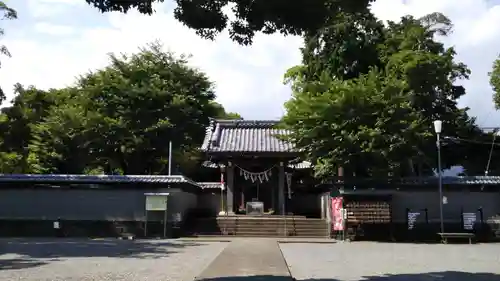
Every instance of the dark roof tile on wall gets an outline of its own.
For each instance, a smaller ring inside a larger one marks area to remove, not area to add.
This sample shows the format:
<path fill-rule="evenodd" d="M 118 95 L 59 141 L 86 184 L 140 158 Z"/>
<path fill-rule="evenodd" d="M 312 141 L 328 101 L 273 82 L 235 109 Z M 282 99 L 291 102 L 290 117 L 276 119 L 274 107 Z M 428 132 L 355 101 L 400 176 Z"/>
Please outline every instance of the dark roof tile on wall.
<path fill-rule="evenodd" d="M 198 185 L 203 189 L 221 189 L 221 183 L 219 182 L 197 182 Z"/>
<path fill-rule="evenodd" d="M 95 184 L 104 183 L 144 183 L 175 184 L 186 183 L 197 186 L 197 184 L 192 180 L 181 175 L 105 175 L 78 175 L 56 174 L 0 174 L 0 182 L 4 183 L 15 182 L 53 183 L 97 183 Z"/>
<path fill-rule="evenodd" d="M 282 135 L 287 135 L 289 131 L 277 128 L 278 121 L 260 120 L 213 120 L 211 124 L 207 128 L 206 136 L 202 145 L 201 150 L 207 152 L 294 152 L 293 145 L 290 143 L 279 139 L 277 136 Z"/>

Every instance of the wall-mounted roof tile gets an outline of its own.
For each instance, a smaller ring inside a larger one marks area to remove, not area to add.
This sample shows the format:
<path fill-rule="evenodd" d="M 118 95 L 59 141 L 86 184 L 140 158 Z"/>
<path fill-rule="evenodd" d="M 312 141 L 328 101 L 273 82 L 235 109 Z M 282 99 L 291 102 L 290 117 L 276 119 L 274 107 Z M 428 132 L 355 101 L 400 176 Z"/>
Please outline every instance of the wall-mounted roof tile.
<path fill-rule="evenodd" d="M 194 181 L 181 175 L 77 175 L 55 174 L 0 174 L 0 183 L 19 182 L 48 183 L 86 183 L 91 184 L 114 183 L 142 183 L 175 184 L 186 183 L 194 185 L 198 185 Z"/>
<path fill-rule="evenodd" d="M 200 150 L 208 152 L 293 152 L 293 144 L 279 139 L 279 135 L 287 135 L 290 131 L 278 128 L 277 129 L 278 121 L 260 120 L 214 120 L 207 128 L 206 136 Z"/>
<path fill-rule="evenodd" d="M 352 178 L 344 179 L 338 177 L 334 184 L 385 184 L 408 185 L 436 185 L 436 191 L 439 183 L 439 178 L 436 176 L 428 176 L 426 177 L 414 177 L 392 178 Z M 442 184 L 445 185 L 500 185 L 500 176 L 446 176 L 442 178 Z"/>
<path fill-rule="evenodd" d="M 221 189 L 221 183 L 219 182 L 197 182 L 198 185 L 203 189 Z"/>

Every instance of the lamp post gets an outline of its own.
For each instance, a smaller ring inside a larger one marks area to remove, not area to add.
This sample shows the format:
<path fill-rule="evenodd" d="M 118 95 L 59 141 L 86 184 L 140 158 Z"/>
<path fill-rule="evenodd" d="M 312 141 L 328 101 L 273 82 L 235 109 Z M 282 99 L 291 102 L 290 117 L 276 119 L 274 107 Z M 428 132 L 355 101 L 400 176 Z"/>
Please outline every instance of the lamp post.
<path fill-rule="evenodd" d="M 436 143 L 438 155 L 438 176 L 439 194 L 440 220 L 440 233 L 444 233 L 443 211 L 443 200 L 442 179 L 441 157 L 441 146 L 440 135 L 442 131 L 442 122 L 441 120 L 438 120 L 434 121 L 434 128 L 436 135 Z"/>

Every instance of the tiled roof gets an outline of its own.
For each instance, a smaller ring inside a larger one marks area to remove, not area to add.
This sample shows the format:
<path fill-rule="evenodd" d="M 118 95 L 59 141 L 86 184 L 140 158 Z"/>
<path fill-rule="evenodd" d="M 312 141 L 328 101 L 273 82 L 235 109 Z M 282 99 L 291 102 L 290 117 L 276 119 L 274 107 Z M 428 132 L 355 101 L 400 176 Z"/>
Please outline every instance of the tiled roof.
<path fill-rule="evenodd" d="M 377 179 L 373 178 L 351 178 L 343 180 L 339 178 L 338 184 L 350 184 L 373 183 L 385 183 L 407 185 L 434 185 L 438 186 L 439 178 L 435 176 L 431 176 L 429 177 L 416 177 L 394 178 Z M 442 180 L 443 185 L 500 185 L 500 176 L 444 176 Z"/>
<path fill-rule="evenodd" d="M 76 175 L 54 174 L 0 174 L 0 183 L 17 182 L 56 183 L 70 182 L 71 183 L 93 183 L 97 184 L 102 183 L 166 183 L 170 184 L 187 183 L 197 186 L 196 182 L 192 181 L 192 180 L 181 175 L 106 175 Z"/>
<path fill-rule="evenodd" d="M 443 179 L 443 183 L 450 184 L 460 184 L 481 185 L 500 185 L 500 176 L 464 176 L 462 177 L 444 177 Z"/>
<path fill-rule="evenodd" d="M 288 164 L 288 167 L 294 169 L 305 169 L 312 168 L 312 164 L 310 162 L 306 161 L 302 161 L 302 162 L 295 163 L 291 164 L 293 163 Z M 204 161 L 202 164 L 203 167 L 212 168 L 226 167 L 225 166 L 224 164 L 219 164 L 209 161 Z"/>
<path fill-rule="evenodd" d="M 203 189 L 220 189 L 221 187 L 221 183 L 219 182 L 197 182 L 198 185 Z"/>
<path fill-rule="evenodd" d="M 208 152 L 293 152 L 293 147 L 291 143 L 281 140 L 276 136 L 289 134 L 287 130 L 276 128 L 278 121 L 254 120 L 213 120 L 207 128 L 206 135 L 201 150 Z"/>

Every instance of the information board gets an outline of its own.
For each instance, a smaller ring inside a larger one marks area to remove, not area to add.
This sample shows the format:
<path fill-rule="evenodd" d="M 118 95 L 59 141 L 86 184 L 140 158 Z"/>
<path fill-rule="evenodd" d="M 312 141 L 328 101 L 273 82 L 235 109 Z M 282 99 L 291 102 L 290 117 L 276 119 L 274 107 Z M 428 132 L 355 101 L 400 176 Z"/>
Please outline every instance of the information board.
<path fill-rule="evenodd" d="M 407 216 L 408 224 L 408 230 L 412 230 L 414 228 L 415 224 L 415 223 L 420 215 L 420 212 L 408 212 L 408 218 Z"/>
<path fill-rule="evenodd" d="M 163 195 L 146 195 L 146 211 L 163 211 L 167 210 L 167 196 Z"/>
<path fill-rule="evenodd" d="M 477 214 L 475 213 L 463 213 L 463 226 L 465 230 L 473 230 L 475 224 L 477 219 Z"/>

